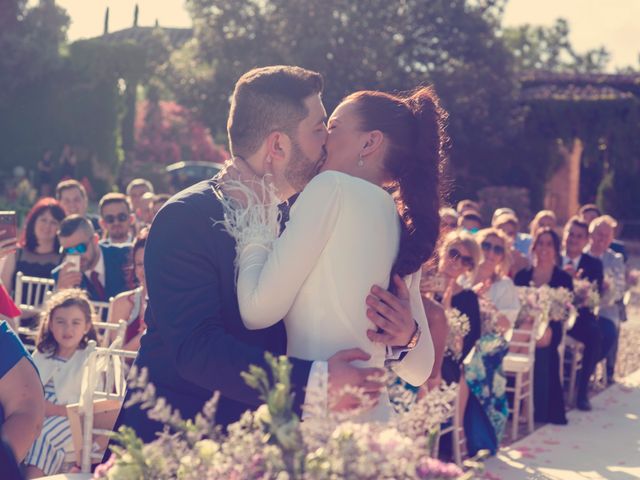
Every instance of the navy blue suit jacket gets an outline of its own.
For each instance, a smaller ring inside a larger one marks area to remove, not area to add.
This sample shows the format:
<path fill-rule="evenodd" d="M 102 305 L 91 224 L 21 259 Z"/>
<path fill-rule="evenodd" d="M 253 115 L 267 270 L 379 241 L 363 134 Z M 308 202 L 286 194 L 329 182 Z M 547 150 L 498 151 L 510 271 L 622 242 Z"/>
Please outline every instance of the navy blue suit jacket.
<path fill-rule="evenodd" d="M 129 279 L 131 274 L 132 263 L 131 258 L 131 247 L 127 246 L 120 246 L 108 245 L 100 243 L 99 247 L 103 256 L 105 265 L 105 285 L 103 285 L 105 292 L 104 296 L 100 296 L 92 284 L 84 273 L 80 288 L 86 291 L 90 300 L 106 302 L 111 298 L 131 288 Z M 52 271 L 52 278 L 57 282 L 58 278 L 58 273 L 61 267 L 60 265 Z"/>
<path fill-rule="evenodd" d="M 215 421 L 223 426 L 235 421 L 245 411 L 261 405 L 257 391 L 247 386 L 239 374 L 254 364 L 265 368 L 264 353 L 284 354 L 286 350 L 286 334 L 282 321 L 267 329 L 250 331 L 245 328 L 240 316 L 235 287 L 235 242 L 218 222 L 224 218 L 222 208 L 213 191 L 213 180 L 201 182 L 178 194 L 165 204 L 156 216 L 151 227 L 145 250 L 145 271 L 149 301 L 145 316 L 147 327 L 136 362 L 137 366 L 146 368 L 158 394 L 181 411 L 183 418 L 192 418 L 217 390 L 221 394 Z M 142 439 L 152 439 L 162 426 L 147 419 L 146 414 L 135 406 L 122 410 L 116 426 L 123 424 L 131 426 Z M 295 394 L 295 407 L 299 411 L 304 399 L 304 391 L 312 362 L 292 359 L 292 383 Z"/>

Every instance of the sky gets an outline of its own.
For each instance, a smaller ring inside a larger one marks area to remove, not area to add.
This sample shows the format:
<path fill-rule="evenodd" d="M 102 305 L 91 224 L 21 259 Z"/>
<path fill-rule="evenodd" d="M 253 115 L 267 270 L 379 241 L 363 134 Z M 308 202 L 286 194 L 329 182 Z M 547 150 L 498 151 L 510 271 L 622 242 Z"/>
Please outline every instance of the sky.
<path fill-rule="evenodd" d="M 571 29 L 571 41 L 576 51 L 581 52 L 604 45 L 612 53 L 611 69 L 631 65 L 637 67 L 639 63 L 640 47 L 640 0 L 510 0 L 505 11 L 504 25 L 511 26 L 527 23 L 538 25 L 551 25 L 557 17 L 562 17 L 568 19 Z M 105 8 L 110 7 L 110 32 L 132 26 L 134 6 L 139 3 L 139 26 L 152 26 L 157 19 L 162 26 L 188 27 L 191 23 L 189 16 L 184 7 L 184 0 L 57 0 L 58 4 L 66 9 L 71 18 L 71 25 L 68 33 L 71 41 L 81 38 L 93 37 L 102 34 Z"/>

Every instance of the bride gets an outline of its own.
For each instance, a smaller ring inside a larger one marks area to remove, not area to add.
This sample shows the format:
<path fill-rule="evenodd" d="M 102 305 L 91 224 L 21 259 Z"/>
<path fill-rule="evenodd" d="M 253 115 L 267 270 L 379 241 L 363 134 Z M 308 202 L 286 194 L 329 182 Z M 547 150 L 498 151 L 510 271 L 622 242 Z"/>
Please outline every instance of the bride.
<path fill-rule="evenodd" d="M 443 158 L 445 112 L 432 88 L 420 88 L 404 97 L 373 91 L 360 91 L 345 98 L 328 121 L 327 158 L 319 174 L 308 183 L 291 208 L 290 217 L 283 232 L 278 229 L 277 200 L 272 199 L 273 188 L 255 180 L 252 169 L 237 158 L 222 180 L 222 190 L 240 192 L 244 202 L 226 202 L 226 228 L 237 241 L 237 292 L 242 320 L 248 329 L 264 329 L 284 318 L 287 335 L 287 355 L 308 360 L 326 360 L 338 350 L 357 347 L 370 354 L 370 359 L 360 365 L 379 368 L 389 365 L 402 379 L 415 386 L 423 384 L 429 377 L 434 360 L 434 350 L 419 290 L 421 265 L 432 255 L 439 228 L 439 171 Z M 372 283 L 401 292 L 406 291 L 416 325 L 416 334 L 404 349 L 391 349 L 373 341 L 363 332 L 374 327 L 370 317 L 375 315 L 371 296 L 365 309 L 361 302 Z M 387 394 L 383 394 L 375 407 L 357 418 L 361 421 L 387 421 L 392 410 Z M 265 171 L 270 172 L 270 160 L 265 159 Z"/>

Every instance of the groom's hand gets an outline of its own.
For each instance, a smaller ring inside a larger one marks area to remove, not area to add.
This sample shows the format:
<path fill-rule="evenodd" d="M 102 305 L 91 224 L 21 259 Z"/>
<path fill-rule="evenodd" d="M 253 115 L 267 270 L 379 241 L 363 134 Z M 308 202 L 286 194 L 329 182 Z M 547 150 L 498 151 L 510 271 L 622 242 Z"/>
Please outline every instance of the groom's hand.
<path fill-rule="evenodd" d="M 384 370 L 376 368 L 359 368 L 350 363 L 357 360 L 368 361 L 371 355 L 357 348 L 339 351 L 328 359 L 328 398 L 330 410 L 336 412 L 352 410 L 360 407 L 364 401 L 361 397 L 348 392 L 354 388 L 360 390 L 369 401 L 376 403 L 382 390 L 385 386 L 383 382 Z"/>
<path fill-rule="evenodd" d="M 366 334 L 371 341 L 384 344 L 390 347 L 405 347 L 416 333 L 417 325 L 412 315 L 410 303 L 410 293 L 405 283 L 397 273 L 393 278 L 397 291 L 397 296 L 377 286 L 373 286 L 366 300 L 367 307 L 367 317 L 378 327 L 378 331 L 369 329 Z"/>

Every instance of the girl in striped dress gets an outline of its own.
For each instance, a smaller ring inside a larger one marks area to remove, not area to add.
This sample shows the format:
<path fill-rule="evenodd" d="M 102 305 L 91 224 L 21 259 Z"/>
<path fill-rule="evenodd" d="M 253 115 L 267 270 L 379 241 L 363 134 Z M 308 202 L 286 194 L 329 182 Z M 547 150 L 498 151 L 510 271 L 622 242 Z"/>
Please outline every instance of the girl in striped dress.
<path fill-rule="evenodd" d="M 27 478 L 35 478 L 59 473 L 66 455 L 73 450 L 71 430 L 66 411 L 66 405 L 78 402 L 81 394 L 82 372 L 88 355 L 85 349 L 89 340 L 97 338 L 92 322 L 92 307 L 84 291 L 77 289 L 68 289 L 57 292 L 49 299 L 42 314 L 41 324 L 37 342 L 37 350 L 32 357 L 38 369 L 45 393 L 45 419 L 41 433 L 32 446 L 25 459 Z"/>

